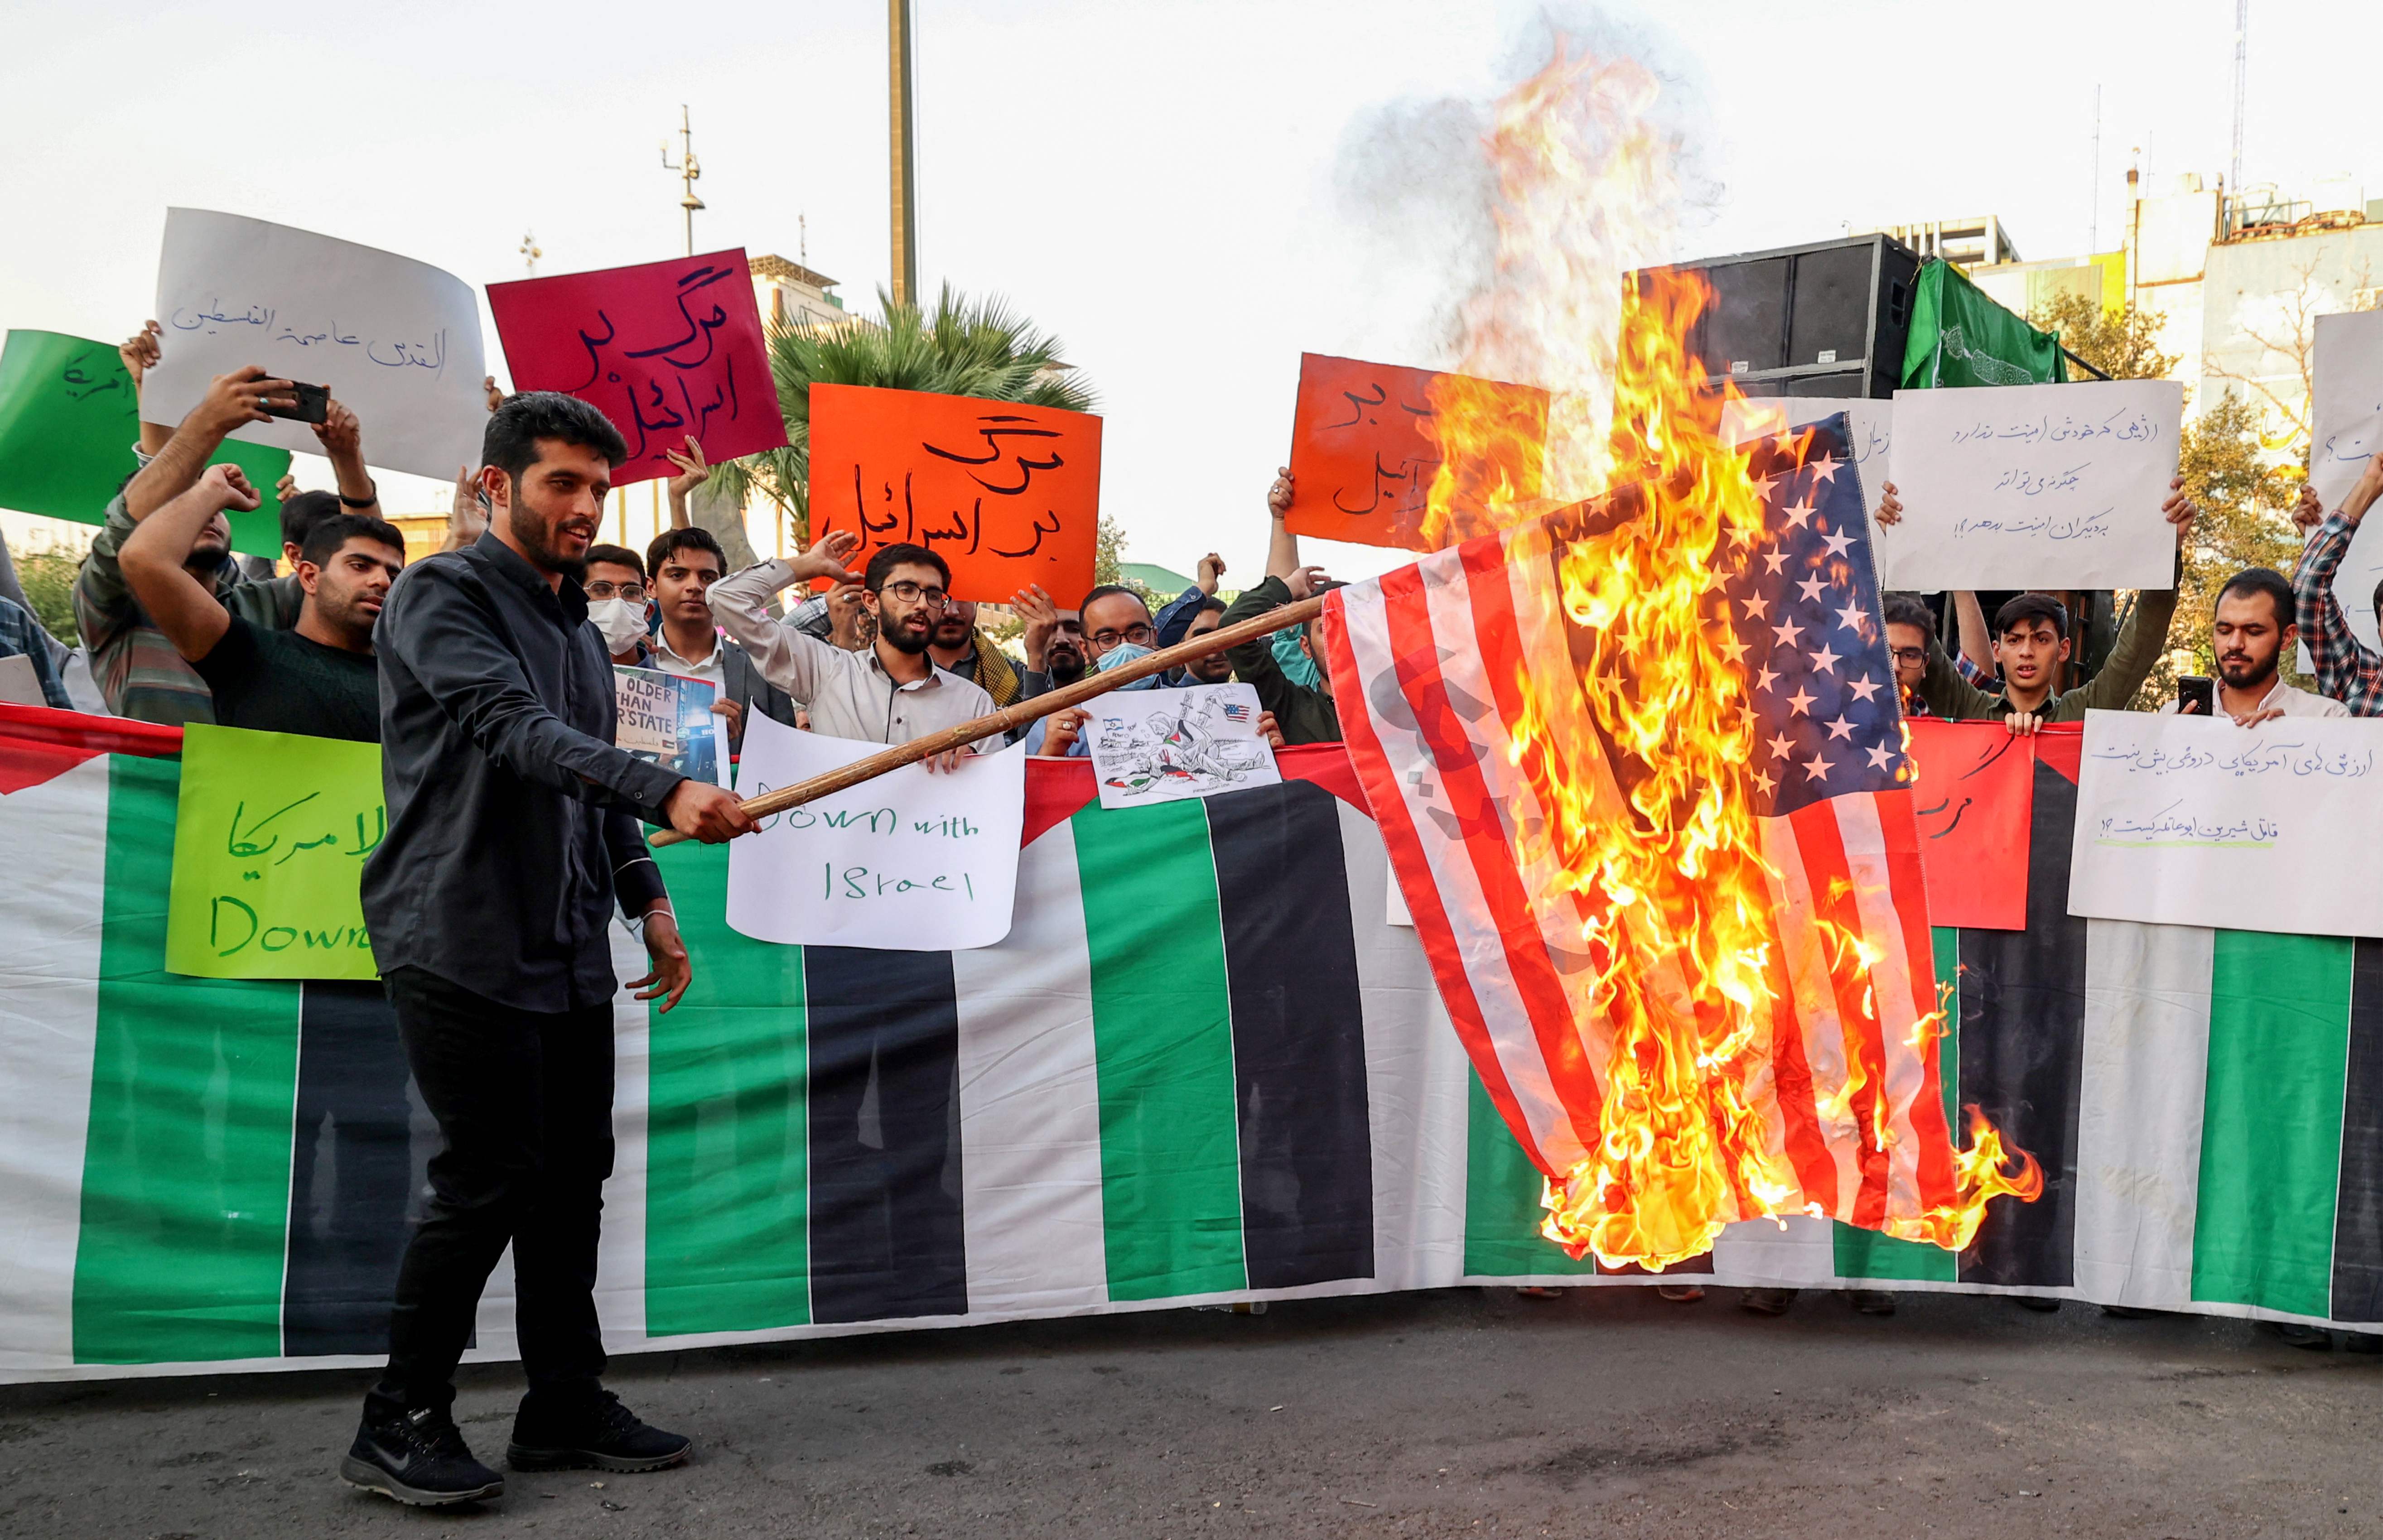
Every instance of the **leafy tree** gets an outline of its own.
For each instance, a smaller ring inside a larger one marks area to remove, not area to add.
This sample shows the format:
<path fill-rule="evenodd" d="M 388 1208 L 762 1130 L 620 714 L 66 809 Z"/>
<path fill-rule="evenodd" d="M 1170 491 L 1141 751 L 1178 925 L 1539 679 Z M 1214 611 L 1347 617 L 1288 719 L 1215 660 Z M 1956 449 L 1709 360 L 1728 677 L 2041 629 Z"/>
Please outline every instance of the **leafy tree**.
<path fill-rule="evenodd" d="M 14 560 L 20 585 L 34 616 L 52 635 L 71 647 L 80 644 L 70 597 L 81 559 L 80 553 L 71 548 L 53 547 L 15 554 Z"/>
<path fill-rule="evenodd" d="M 2163 313 L 2140 309 L 2131 300 L 2115 309 L 2107 309 L 2094 297 L 2066 293 L 2031 312 L 2031 320 L 2037 327 L 2055 331 L 2068 349 L 2114 379 L 2167 378 L 2180 356 L 2159 351 L 2156 346 L 2157 333 L 2165 319 Z"/>
<path fill-rule="evenodd" d="M 2180 474 L 2199 511 L 2192 546 L 2188 548 L 2169 647 L 2134 702 L 2136 709 L 2155 709 L 2174 696 L 2174 681 L 2179 673 L 2211 674 L 2214 669 L 2209 625 L 2217 591 L 2230 576 L 2249 566 L 2266 566 L 2290 576 L 2303 541 L 2289 515 L 2303 476 L 2297 463 L 2278 462 L 2262 440 L 2262 414 L 2230 391 L 2183 426 L 2179 456 Z M 2314 685 L 2297 672 L 2295 649 L 2286 649 L 2279 666 L 2287 683 L 2303 688 Z"/>
<path fill-rule="evenodd" d="M 878 320 L 853 317 L 832 325 L 772 326 L 767 336 L 771 363 L 789 440 L 788 446 L 722 464 L 704 490 L 717 507 L 740 508 L 756 492 L 777 506 L 796 548 L 809 544 L 808 511 L 809 388 L 820 383 L 908 389 L 1089 412 L 1096 406 L 1096 393 L 1063 361 L 1059 340 L 1041 331 L 998 299 L 970 300 L 945 286 L 932 311 L 895 302 L 881 290 Z M 701 522 L 701 499 L 691 511 Z"/>

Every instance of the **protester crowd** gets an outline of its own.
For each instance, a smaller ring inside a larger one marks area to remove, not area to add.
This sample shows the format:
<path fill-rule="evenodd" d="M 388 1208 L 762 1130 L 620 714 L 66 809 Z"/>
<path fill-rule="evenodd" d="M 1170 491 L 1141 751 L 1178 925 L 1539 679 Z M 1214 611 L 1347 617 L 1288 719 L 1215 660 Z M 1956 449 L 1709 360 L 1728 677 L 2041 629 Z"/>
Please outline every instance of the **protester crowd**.
<path fill-rule="evenodd" d="M 1015 658 L 998 647 L 933 548 L 893 544 L 866 554 L 849 533 L 731 573 L 719 540 L 689 518 L 689 499 L 712 473 L 691 438 L 668 483 L 673 521 L 641 551 L 596 541 L 609 474 L 626 455 L 618 432 L 586 404 L 556 394 L 489 395 L 481 469 L 460 471 L 444 552 L 406 573 L 403 536 L 383 518 L 364 447 L 371 425 L 335 400 L 314 431 L 334 474 L 331 491 L 279 490 L 283 575 L 232 555 L 228 515 L 264 502 L 237 465 L 211 462 L 228 436 L 290 406 L 292 384 L 253 365 L 214 378 L 202 401 L 170 430 L 147 424 L 72 590 L 81 647 L 69 656 L 23 608 L 0 598 L 0 657 L 25 655 L 50 706 L 70 709 L 69 671 L 82 669 L 110 713 L 161 725 L 205 723 L 386 744 L 393 826 L 364 884 L 377 953 L 409 1034 L 470 1040 L 501 1009 L 567 1022 L 600 1009 L 615 989 L 609 956 L 593 944 L 616 900 L 654 956 L 639 997 L 677 999 L 689 967 L 639 820 L 716 840 L 753 827 L 731 795 L 613 749 L 610 662 L 710 683 L 730 753 L 741 748 L 756 715 L 838 738 L 902 745 L 1027 702 L 1006 742 L 1042 758 L 1086 754 L 1086 705 L 1033 712 L 1031 703 L 1186 640 L 1311 598 L 1331 585 L 1288 529 L 1291 473 L 1273 482 L 1266 573 L 1228 602 L 1220 557 L 1203 558 L 1194 583 L 1159 606 L 1117 584 L 1057 597 L 1030 586 L 1009 601 L 1023 628 Z M 2132 704 L 2172 639 L 2175 587 L 2137 594 L 2100 668 L 2080 679 L 2073 606 L 2057 593 L 2022 592 L 1987 617 L 1975 595 L 1954 594 L 1955 647 L 1919 595 L 1886 595 L 1883 630 L 1908 717 L 2000 721 L 2015 734 Z M 2338 510 L 2304 496 L 2298 518 L 2310 536 L 2294 575 L 2252 567 L 2229 579 L 2204 617 L 2216 676 L 2163 708 L 2224 714 L 2246 732 L 2283 716 L 2383 715 L 2383 656 L 2353 637 L 2332 583 L 2355 528 L 2383 490 L 2374 464 Z M 514 1232 L 469 1205 L 421 1232 L 399 1288 L 400 1333 L 365 1431 L 431 1397 L 451 1374 L 476 1290 L 446 1298 Z M 1117 685 L 1121 691 L 1243 681 L 1262 707 L 1260 730 L 1277 748 L 1339 742 L 1342 734 L 1317 619 Z M 509 1180 L 502 1109 L 489 1104 L 485 1148 L 450 1133 L 452 1180 Z M 658 1461 L 676 1458 L 633 1417 L 601 1435 Z M 2162 507 L 2182 561 L 2196 511 L 2178 481 Z M 2278 674 L 2286 649 L 2305 642 L 2320 692 L 2293 689 Z M 121 349 L 136 386 L 162 346 L 153 323 Z M 596 1352 L 591 1316 L 557 1337 L 561 1357 Z M 577 1227 L 567 1244 L 586 1251 L 594 1219 L 573 1210 L 540 1222 Z M 579 809 L 557 821 L 525 801 L 542 786 Z M 485 1102 L 488 1086 L 425 1087 L 445 1103 Z M 554 1138 L 547 1155 L 595 1168 L 599 1155 Z M 1783 1313 L 1793 1291 L 1751 1290 L 1747 1309 Z M 1891 483 L 1874 512 L 1889 527 L 1904 511 Z M 1858 1292 L 1856 1309 L 1891 1313 L 1892 1294 Z M 2293 1341 L 2329 1346 L 2326 1332 L 2286 1326 Z M 453 957 L 484 956 L 488 967 L 459 979 Z M 1701 1289 L 1672 1283 L 1663 1296 L 1692 1303 Z M 582 939 L 558 951 L 540 928 Z"/>

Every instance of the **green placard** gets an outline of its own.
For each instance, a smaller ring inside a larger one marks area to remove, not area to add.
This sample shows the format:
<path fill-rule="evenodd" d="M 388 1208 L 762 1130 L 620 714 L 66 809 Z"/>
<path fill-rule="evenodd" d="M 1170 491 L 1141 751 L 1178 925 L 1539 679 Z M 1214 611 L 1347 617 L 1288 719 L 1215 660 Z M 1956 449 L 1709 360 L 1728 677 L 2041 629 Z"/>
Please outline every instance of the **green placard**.
<path fill-rule="evenodd" d="M 175 837 L 166 952 L 167 971 L 201 977 L 236 979 L 372 979 L 377 976 L 358 899 L 361 869 L 387 832 L 378 745 L 194 724 L 186 727 Z"/>
<path fill-rule="evenodd" d="M 137 465 L 132 450 L 140 431 L 136 388 L 114 346 L 47 331 L 10 330 L 0 356 L 0 507 L 94 525 L 103 523 L 107 506 Z M 254 512 L 229 511 L 234 550 L 268 559 L 280 556 L 279 506 L 273 489 L 290 466 L 287 450 L 227 438 L 214 459 L 239 464 L 265 499 Z"/>

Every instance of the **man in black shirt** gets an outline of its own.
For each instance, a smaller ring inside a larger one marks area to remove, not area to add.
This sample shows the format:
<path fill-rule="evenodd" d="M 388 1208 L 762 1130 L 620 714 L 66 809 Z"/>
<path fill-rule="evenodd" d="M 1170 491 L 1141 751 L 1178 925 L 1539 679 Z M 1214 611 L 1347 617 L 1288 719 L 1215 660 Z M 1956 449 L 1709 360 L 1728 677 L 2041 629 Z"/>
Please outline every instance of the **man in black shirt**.
<path fill-rule="evenodd" d="M 393 585 L 377 631 L 388 834 L 364 866 L 360 895 L 377 961 L 394 1000 L 415 1081 L 441 1132 L 428 1210 L 409 1243 L 394 1290 L 389 1358 L 340 1472 L 348 1482 L 418 1506 L 473 1501 L 500 1493 L 502 1479 L 473 1458 L 451 1418 L 452 1379 L 490 1269 L 512 1246 L 520 1353 L 530 1388 L 518 1411 L 507 1457 L 513 1469 L 655 1470 L 685 1460 L 690 1440 L 644 1424 L 599 1384 L 606 1361 L 593 1298 L 603 1184 L 611 1170 L 613 972 L 607 933 L 613 905 L 642 934 L 653 967 L 628 987 L 669 1010 L 688 987 L 692 969 L 639 819 L 714 843 L 757 828 L 732 795 L 615 748 L 616 700 L 611 667 L 579 580 L 624 442 L 598 409 L 564 395 L 537 391 L 510 398 L 488 418 L 478 480 L 492 513 L 475 544 L 424 558 Z"/>
<path fill-rule="evenodd" d="M 270 630 L 233 615 L 185 565 L 203 535 L 226 538 L 225 509 L 254 510 L 262 501 L 236 464 L 212 465 L 195 484 L 136 525 L 117 553 L 120 571 L 138 603 L 212 689 L 218 725 L 370 742 L 380 738 L 377 666 L 373 657 L 372 632 L 389 590 L 403 563 L 403 536 L 379 518 L 339 513 L 317 521 L 305 538 L 295 570 L 303 596 L 296 626 L 290 631 Z"/>

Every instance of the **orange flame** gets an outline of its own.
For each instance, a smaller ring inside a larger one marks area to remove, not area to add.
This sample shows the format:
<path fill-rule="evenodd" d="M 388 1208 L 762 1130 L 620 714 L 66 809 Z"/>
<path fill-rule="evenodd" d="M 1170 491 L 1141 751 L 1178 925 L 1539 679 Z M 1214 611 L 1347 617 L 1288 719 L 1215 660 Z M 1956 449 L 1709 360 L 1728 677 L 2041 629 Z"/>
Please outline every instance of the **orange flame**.
<path fill-rule="evenodd" d="M 1572 56 L 1561 43 L 1550 64 L 1500 102 L 1488 143 L 1500 183 L 1498 279 L 1468 306 L 1463 376 L 1536 381 L 1553 392 L 1544 428 L 1507 390 L 1446 376 L 1433 397 L 1443 460 L 1423 527 L 1436 547 L 1505 526 L 1626 482 L 1636 514 L 1563 541 L 1555 551 L 1564 610 L 1574 623 L 1579 704 L 1518 678 L 1521 710 L 1508 751 L 1543 816 L 1516 823 L 1525 862 L 1569 902 L 1588 966 L 1599 1127 L 1587 1155 L 1546 1191 L 1544 1233 L 1574 1252 L 1661 1268 L 1705 1252 L 1724 1226 L 1741 1218 L 1812 1211 L 1776 1127 L 1771 1047 L 1784 960 L 1754 799 L 1757 751 L 1745 669 L 1717 592 L 1765 531 L 1750 458 L 1721 438 L 1722 401 L 1685 344 L 1710 297 L 1700 279 L 1670 273 L 1623 277 L 1655 255 L 1678 189 L 1673 143 L 1648 125 L 1660 82 L 1636 63 Z M 1840 1063 L 1809 1066 L 1824 1126 L 1880 1152 L 1898 1142 L 1882 1066 L 1855 1041 L 1926 1043 L 1942 1033 L 1943 1012 L 1893 1028 L 1870 974 L 1881 954 L 1860 931 L 1825 918 L 1850 906 L 1843 893 L 1816 895 L 1814 924 L 1839 996 L 1861 1002 Z M 2041 1173 L 2024 1153 L 2012 1175 L 1997 1133 L 1972 1108 L 1970 1150 L 1957 1154 L 1954 1202 L 1888 1218 L 1888 1232 L 1954 1248 L 1968 1244 L 1991 1197 L 2040 1191 Z"/>

